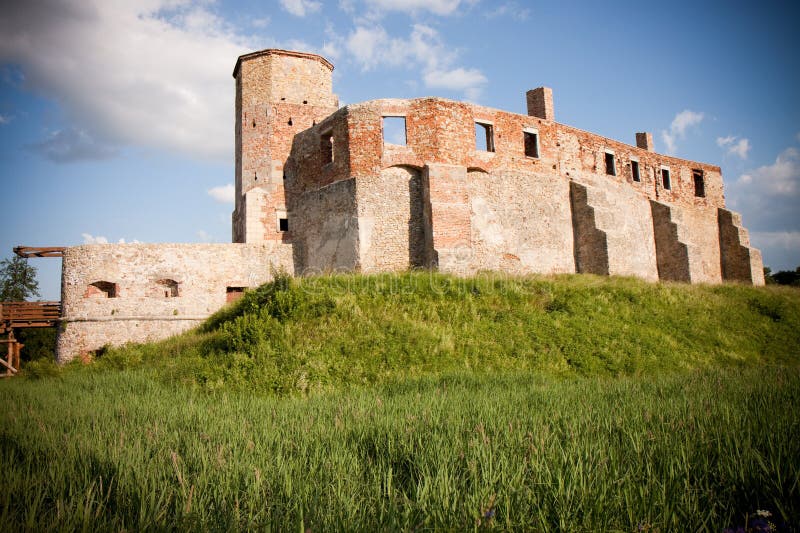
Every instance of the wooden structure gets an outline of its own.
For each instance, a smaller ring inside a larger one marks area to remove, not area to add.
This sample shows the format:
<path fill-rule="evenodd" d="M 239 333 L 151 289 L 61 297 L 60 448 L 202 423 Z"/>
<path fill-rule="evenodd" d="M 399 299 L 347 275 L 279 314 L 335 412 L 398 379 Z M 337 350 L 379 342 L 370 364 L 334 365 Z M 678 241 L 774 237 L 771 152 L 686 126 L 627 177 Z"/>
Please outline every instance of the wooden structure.
<path fill-rule="evenodd" d="M 44 302 L 0 302 L 0 335 L 7 334 L 7 339 L 0 339 L 0 344 L 6 344 L 5 361 L 0 354 L 0 366 L 4 367 L 6 373 L 0 373 L 0 377 L 9 377 L 15 375 L 20 369 L 20 352 L 23 345 L 14 338 L 14 328 L 38 328 L 55 326 L 61 315 L 61 302 L 46 301 Z"/>
<path fill-rule="evenodd" d="M 15 254 L 23 258 L 38 257 L 63 257 L 63 252 L 66 247 L 38 247 L 16 246 L 13 250 Z"/>

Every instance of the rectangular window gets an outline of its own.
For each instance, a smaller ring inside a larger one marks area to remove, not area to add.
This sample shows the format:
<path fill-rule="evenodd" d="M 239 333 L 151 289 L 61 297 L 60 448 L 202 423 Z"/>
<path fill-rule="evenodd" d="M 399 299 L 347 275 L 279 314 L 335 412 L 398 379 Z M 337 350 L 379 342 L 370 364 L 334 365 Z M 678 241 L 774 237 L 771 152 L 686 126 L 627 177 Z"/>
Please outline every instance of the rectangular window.
<path fill-rule="evenodd" d="M 604 155 L 605 155 L 605 171 L 607 175 L 616 176 L 615 159 L 613 152 L 606 151 Z"/>
<path fill-rule="evenodd" d="M 493 127 L 492 125 L 487 123 L 475 122 L 475 131 L 476 149 L 489 152 L 494 152 Z"/>
<path fill-rule="evenodd" d="M 705 193 L 704 174 L 702 170 L 693 170 L 693 175 L 695 194 L 696 197 L 705 197 Z"/>
<path fill-rule="evenodd" d="M 662 185 L 664 189 L 669 190 L 671 189 L 671 185 L 670 172 L 669 168 L 663 166 L 661 169 Z"/>
<path fill-rule="evenodd" d="M 402 116 L 382 116 L 383 143 L 403 146 L 407 146 L 406 123 L 406 117 Z"/>
<path fill-rule="evenodd" d="M 632 180 L 635 182 L 640 182 L 641 180 L 639 164 L 639 162 L 635 160 L 631 160 L 631 170 Z"/>
<path fill-rule="evenodd" d="M 226 287 L 226 302 L 232 302 L 237 300 L 244 295 L 245 287 Z"/>
<path fill-rule="evenodd" d="M 332 131 L 327 131 L 329 132 L 322 133 L 320 137 L 320 148 L 322 164 L 325 165 L 329 163 L 333 162 L 334 157 L 333 150 L 333 144 L 334 140 Z"/>
<path fill-rule="evenodd" d="M 535 158 L 539 158 L 539 141 L 538 132 L 534 130 L 524 130 L 524 148 L 525 156 Z"/>
<path fill-rule="evenodd" d="M 288 232 L 289 230 L 288 218 L 279 218 L 278 223 L 279 221 L 279 231 L 282 232 Z"/>

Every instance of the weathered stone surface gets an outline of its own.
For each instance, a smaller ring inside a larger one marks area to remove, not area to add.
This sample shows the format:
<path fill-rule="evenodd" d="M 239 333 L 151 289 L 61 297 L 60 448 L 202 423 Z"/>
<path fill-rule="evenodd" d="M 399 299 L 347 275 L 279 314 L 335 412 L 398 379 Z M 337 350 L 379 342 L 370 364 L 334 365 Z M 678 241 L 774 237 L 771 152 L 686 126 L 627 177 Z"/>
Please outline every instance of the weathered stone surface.
<path fill-rule="evenodd" d="M 255 287 L 270 280 L 273 272 L 281 269 L 293 274 L 292 248 L 286 244 L 267 242 L 259 244 L 126 244 L 86 245 L 67 248 L 64 253 L 62 276 L 62 319 L 58 333 L 57 354 L 59 362 L 66 362 L 81 353 L 94 351 L 107 344 L 116 345 L 128 342 L 142 342 L 159 339 L 192 328 L 225 304 L 228 288 Z M 111 297 L 97 289 L 96 285 L 115 287 Z M 175 281 L 177 296 L 159 281 Z"/>

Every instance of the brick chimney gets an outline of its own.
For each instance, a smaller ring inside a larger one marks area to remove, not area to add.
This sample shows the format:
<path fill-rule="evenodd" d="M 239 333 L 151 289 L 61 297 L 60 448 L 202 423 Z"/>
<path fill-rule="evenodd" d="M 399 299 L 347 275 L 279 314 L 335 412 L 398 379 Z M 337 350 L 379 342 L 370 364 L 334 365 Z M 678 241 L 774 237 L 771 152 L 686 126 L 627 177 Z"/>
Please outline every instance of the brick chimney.
<path fill-rule="evenodd" d="M 547 87 L 541 87 L 527 91 L 526 95 L 528 115 L 548 120 L 554 120 L 554 113 L 552 89 Z"/>
<path fill-rule="evenodd" d="M 644 149 L 648 151 L 653 152 L 654 150 L 652 133 L 646 132 L 636 132 L 636 143 L 637 147 Z"/>

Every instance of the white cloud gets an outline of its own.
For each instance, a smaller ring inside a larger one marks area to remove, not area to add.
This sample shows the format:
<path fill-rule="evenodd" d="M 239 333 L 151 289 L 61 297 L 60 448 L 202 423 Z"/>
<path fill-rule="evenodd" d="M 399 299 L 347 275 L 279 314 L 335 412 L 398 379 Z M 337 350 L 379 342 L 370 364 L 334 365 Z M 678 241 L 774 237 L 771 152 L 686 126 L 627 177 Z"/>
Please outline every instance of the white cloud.
<path fill-rule="evenodd" d="M 381 11 L 395 11 L 407 13 L 415 13 L 421 11 L 429 11 L 437 15 L 449 15 L 454 13 L 458 8 L 462 0 L 370 0 L 368 3 L 369 7 Z"/>
<path fill-rule="evenodd" d="M 414 24 L 408 38 L 391 37 L 381 25 L 359 26 L 344 40 L 344 46 L 364 71 L 379 67 L 404 67 L 422 70 L 425 87 L 461 91 L 474 100 L 488 80 L 478 69 L 452 66 L 458 56 L 451 47 L 445 44 L 435 29 L 422 24 Z"/>
<path fill-rule="evenodd" d="M 0 22 L 0 63 L 18 64 L 24 74 L 24 86 L 56 101 L 70 127 L 85 134 L 99 146 L 134 145 L 179 151 L 193 155 L 227 158 L 231 152 L 230 115 L 232 94 L 230 74 L 236 57 L 253 49 L 247 39 L 238 35 L 223 21 L 206 9 L 207 2 L 200 0 L 144 0 L 137 2 L 94 0 L 39 0 L 23 3 L 12 9 L 4 9 Z"/>
<path fill-rule="evenodd" d="M 735 155 L 742 159 L 747 159 L 750 148 L 750 144 L 749 139 L 745 138 L 740 139 L 735 136 L 728 136 L 726 137 L 718 137 L 716 140 L 717 145 L 721 148 L 725 149 L 727 154 L 731 155 Z"/>
<path fill-rule="evenodd" d="M 86 244 L 108 244 L 108 239 L 103 236 L 93 236 L 88 233 L 82 233 L 83 243 Z"/>
<path fill-rule="evenodd" d="M 754 244 L 768 248 L 778 248 L 786 250 L 792 250 L 800 252 L 800 231 L 778 231 L 774 232 L 751 232 L 751 238 Z"/>
<path fill-rule="evenodd" d="M 196 234 L 198 238 L 201 242 L 208 243 L 215 242 L 215 240 L 209 233 L 204 230 L 201 229 L 196 232 Z"/>
<path fill-rule="evenodd" d="M 531 12 L 529 8 L 521 7 L 516 1 L 510 1 L 502 4 L 490 11 L 486 12 L 484 16 L 489 19 L 508 16 L 519 21 L 524 21 L 528 19 Z"/>
<path fill-rule="evenodd" d="M 82 233 L 83 243 L 86 244 L 109 244 L 109 240 L 104 236 L 94 236 L 88 233 Z M 140 244 L 140 240 L 134 239 L 127 242 L 127 243 L 132 244 Z M 121 238 L 116 242 L 119 244 L 126 244 L 126 240 L 125 238 Z"/>
<path fill-rule="evenodd" d="M 770 266 L 774 272 L 785 270 L 793 270 L 800 265 L 800 231 L 796 230 L 788 231 L 756 232 L 750 232 L 751 240 L 751 244 L 762 251 L 765 266 Z"/>
<path fill-rule="evenodd" d="M 270 17 L 263 17 L 259 18 L 255 18 L 250 21 L 251 26 L 261 29 L 267 27 L 271 22 Z"/>
<path fill-rule="evenodd" d="M 757 187 L 761 191 L 775 195 L 787 196 L 799 194 L 800 190 L 800 152 L 795 148 L 788 148 L 777 156 L 775 163 L 760 167 L 749 173 L 743 175 L 739 178 L 739 182 Z"/>
<path fill-rule="evenodd" d="M 308 14 L 316 12 L 320 10 L 322 6 L 320 2 L 312 0 L 279 0 L 285 10 L 294 15 L 302 18 Z"/>
<path fill-rule="evenodd" d="M 11 117 L 10 116 L 2 115 L 0 113 L 0 125 L 6 124 L 10 123 L 11 119 Z"/>
<path fill-rule="evenodd" d="M 226 184 L 228 185 L 213 187 L 206 192 L 217 202 L 231 204 L 235 203 L 235 188 L 233 184 Z"/>
<path fill-rule="evenodd" d="M 485 84 L 488 80 L 478 69 L 472 69 L 457 68 L 452 70 L 446 71 L 435 70 L 429 72 L 424 75 L 424 81 L 427 87 L 436 88 L 443 88 L 453 90 L 465 90 L 480 85 Z"/>
<path fill-rule="evenodd" d="M 704 119 L 704 113 L 700 112 L 696 112 L 689 110 L 684 110 L 677 114 L 674 118 L 670 126 L 669 130 L 662 130 L 662 139 L 666 146 L 666 150 L 668 154 L 672 155 L 676 152 L 677 146 L 677 141 L 685 138 L 686 133 L 689 128 L 698 124 Z"/>
<path fill-rule="evenodd" d="M 83 130 L 70 127 L 52 133 L 44 140 L 28 146 L 29 148 L 52 161 L 61 163 L 82 160 L 96 160 L 107 159 L 116 155 L 118 150 L 113 146 L 99 142 Z"/>
<path fill-rule="evenodd" d="M 371 28 L 359 27 L 347 37 L 346 44 L 347 49 L 361 66 L 363 70 L 368 70 L 380 63 L 393 62 L 397 59 L 388 54 L 388 50 L 390 43 L 389 37 L 385 30 L 379 26 Z"/>

